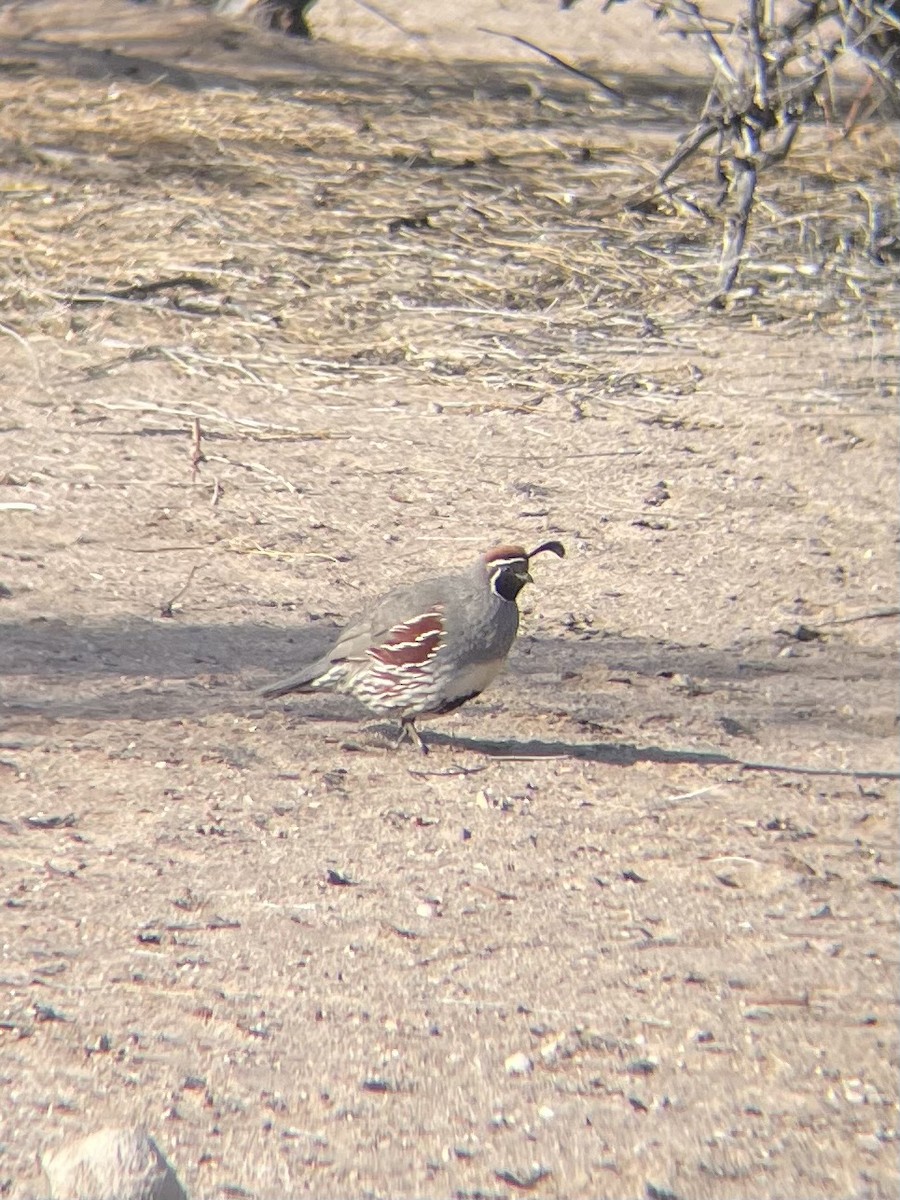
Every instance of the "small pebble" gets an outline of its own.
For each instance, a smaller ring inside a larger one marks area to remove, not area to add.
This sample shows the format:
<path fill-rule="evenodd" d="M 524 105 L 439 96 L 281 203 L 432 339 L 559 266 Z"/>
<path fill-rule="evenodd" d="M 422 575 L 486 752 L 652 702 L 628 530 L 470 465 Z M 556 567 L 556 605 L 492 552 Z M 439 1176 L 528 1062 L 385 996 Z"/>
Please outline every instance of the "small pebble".
<path fill-rule="evenodd" d="M 876 1154 L 881 1152 L 884 1148 L 883 1144 L 877 1136 L 872 1134 L 857 1135 L 856 1142 L 859 1149 L 867 1153 Z"/>
<path fill-rule="evenodd" d="M 847 1102 L 853 1104 L 869 1104 L 876 1105 L 882 1103 L 882 1098 L 876 1087 L 869 1083 L 864 1083 L 858 1078 L 845 1081 L 843 1089 L 844 1097 Z"/>
<path fill-rule="evenodd" d="M 519 1052 L 511 1055 L 506 1059 L 504 1065 L 507 1073 L 513 1075 L 522 1075 L 530 1073 L 534 1069 L 534 1064 L 531 1058 L 523 1052 Z"/>

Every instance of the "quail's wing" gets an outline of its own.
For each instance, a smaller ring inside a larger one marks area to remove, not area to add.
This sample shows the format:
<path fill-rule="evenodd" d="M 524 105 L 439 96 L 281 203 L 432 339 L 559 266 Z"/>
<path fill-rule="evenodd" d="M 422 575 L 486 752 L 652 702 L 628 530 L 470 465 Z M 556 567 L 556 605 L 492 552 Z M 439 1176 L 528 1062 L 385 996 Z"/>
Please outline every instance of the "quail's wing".
<path fill-rule="evenodd" d="M 293 692 L 313 690 L 319 680 L 340 663 L 362 663 L 374 659 L 390 670 L 412 671 L 424 666 L 441 645 L 445 634 L 445 614 L 446 580 L 440 579 L 391 592 L 376 603 L 370 611 L 351 620 L 339 634 L 333 646 L 321 657 L 285 679 L 279 680 L 261 690 L 260 694 L 267 698 L 275 698 Z"/>
<path fill-rule="evenodd" d="M 358 661 L 372 656 L 397 665 L 403 662 L 422 661 L 436 651 L 444 637 L 445 629 L 446 588 L 442 579 L 391 592 L 375 605 L 372 611 L 361 618 L 351 621 L 340 634 L 329 655 L 330 660 Z"/>

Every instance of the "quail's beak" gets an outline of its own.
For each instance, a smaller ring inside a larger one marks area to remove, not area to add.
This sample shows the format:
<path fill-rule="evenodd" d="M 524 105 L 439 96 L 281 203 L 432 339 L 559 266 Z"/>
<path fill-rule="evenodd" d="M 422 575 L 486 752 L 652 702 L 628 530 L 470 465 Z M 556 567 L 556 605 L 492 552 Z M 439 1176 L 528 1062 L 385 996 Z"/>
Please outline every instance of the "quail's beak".
<path fill-rule="evenodd" d="M 533 578 L 529 571 L 517 572 L 516 577 L 521 580 L 523 585 L 533 583 Z"/>

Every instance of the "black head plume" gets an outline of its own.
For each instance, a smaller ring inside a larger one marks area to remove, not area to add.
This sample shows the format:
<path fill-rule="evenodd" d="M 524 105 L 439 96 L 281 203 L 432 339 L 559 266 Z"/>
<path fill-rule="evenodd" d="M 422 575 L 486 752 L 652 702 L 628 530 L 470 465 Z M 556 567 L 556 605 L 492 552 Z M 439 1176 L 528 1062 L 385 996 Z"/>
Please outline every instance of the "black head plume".
<path fill-rule="evenodd" d="M 543 552 L 551 552 L 563 559 L 566 553 L 563 544 L 555 540 L 551 540 L 541 544 L 529 553 L 526 557 L 528 561 L 537 555 Z"/>

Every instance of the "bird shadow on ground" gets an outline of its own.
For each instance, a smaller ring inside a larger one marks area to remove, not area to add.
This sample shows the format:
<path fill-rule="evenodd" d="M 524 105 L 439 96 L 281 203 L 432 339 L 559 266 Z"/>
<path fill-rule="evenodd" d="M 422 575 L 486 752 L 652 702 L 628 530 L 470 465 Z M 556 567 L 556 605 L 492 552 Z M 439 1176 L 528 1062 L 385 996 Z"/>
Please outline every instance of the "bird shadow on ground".
<path fill-rule="evenodd" d="M 433 751 L 468 753 L 498 762 L 565 760 L 599 763 L 606 766 L 626 768 L 644 764 L 726 767 L 741 771 L 770 772 L 780 776 L 793 774 L 878 779 L 900 779 L 900 771 L 889 769 L 850 768 L 833 765 L 805 765 L 736 756 L 713 749 L 665 748 L 653 744 L 642 745 L 632 742 L 581 742 L 477 738 L 420 730 L 425 752 L 420 754 L 410 745 L 398 743 L 395 727 L 381 723 L 367 726 L 360 734 L 336 739 L 344 750 L 359 752 L 380 752 L 398 756 L 398 762 L 416 776 L 465 774 L 484 769 L 480 766 L 468 766 L 461 761 L 445 767 L 443 755 L 437 760 L 428 756 Z"/>
<path fill-rule="evenodd" d="M 602 763 L 606 765 L 628 767 L 641 763 L 717 765 L 740 765 L 741 760 L 716 751 L 670 750 L 650 745 L 645 746 L 623 743 L 543 741 L 534 739 L 520 741 L 513 739 L 493 740 L 447 735 L 428 731 L 423 738 L 429 748 L 438 746 L 475 753 L 498 759 L 540 759 L 567 758 Z"/>
<path fill-rule="evenodd" d="M 246 708 L 257 688 L 297 669 L 326 650 L 340 628 L 327 618 L 294 628 L 238 619 L 227 623 L 189 623 L 175 618 L 126 617 L 113 620 L 34 618 L 0 624 L 0 696 L 7 707 L 21 704 L 59 717 L 77 706 L 81 715 L 102 716 L 112 697 L 115 706 L 105 715 L 153 720 L 158 716 L 187 716 L 205 709 Z M 537 695 L 548 685 L 567 681 L 577 689 L 570 704 L 581 707 L 575 696 L 602 690 L 607 670 L 653 681 L 677 672 L 708 677 L 726 685 L 747 678 L 747 663 L 732 649 L 680 646 L 643 638 L 606 635 L 593 639 L 521 636 L 511 657 L 509 673 L 519 680 L 519 692 Z M 761 664 L 766 673 L 782 668 Z"/>
<path fill-rule="evenodd" d="M 783 660 L 771 646 L 760 645 L 752 655 L 739 647 L 685 646 L 643 638 L 606 634 L 585 637 L 521 637 L 512 657 L 508 677 L 495 693 L 513 731 L 521 727 L 523 701 L 537 722 L 562 720 L 582 733 L 578 741 L 468 738 L 426 728 L 426 742 L 495 758 L 565 758 L 627 767 L 642 763 L 740 766 L 750 752 L 749 741 L 787 726 L 803 741 L 892 734 L 894 669 L 891 657 L 835 641 L 804 648 L 805 657 Z M 202 624 L 134 617 L 108 621 L 27 619 L 0 625 L 0 713 L 9 723 L 70 720 L 168 722 L 232 714 L 255 720 L 268 713 L 276 720 L 339 722 L 365 719 L 356 705 L 344 697 L 301 697 L 287 701 L 287 710 L 261 702 L 256 689 L 316 658 L 330 644 L 336 628 L 329 618 L 296 629 L 239 619 L 232 623 Z M 640 728 L 663 725 L 673 739 L 714 744 L 711 748 L 666 749 L 640 743 Z M 743 738 L 739 757 L 714 749 L 723 733 Z"/>

